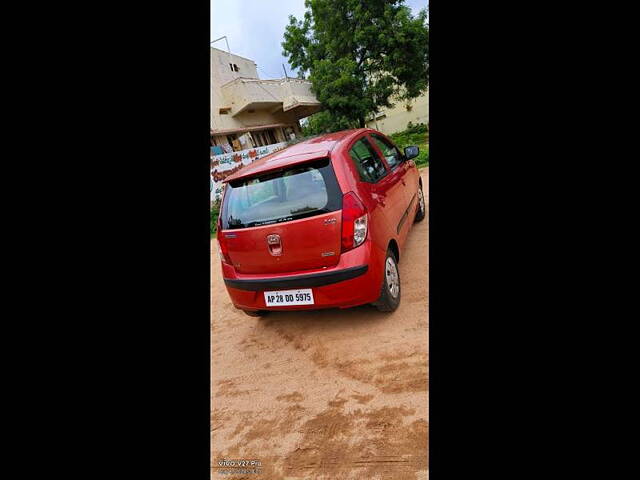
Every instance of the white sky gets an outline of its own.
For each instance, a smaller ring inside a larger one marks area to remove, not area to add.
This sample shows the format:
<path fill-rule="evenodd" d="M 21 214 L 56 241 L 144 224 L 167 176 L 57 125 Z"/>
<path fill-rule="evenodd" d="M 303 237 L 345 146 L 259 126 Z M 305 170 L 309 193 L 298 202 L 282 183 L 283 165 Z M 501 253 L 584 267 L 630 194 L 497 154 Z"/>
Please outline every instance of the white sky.
<path fill-rule="evenodd" d="M 285 28 L 288 23 L 288 16 L 293 15 L 299 20 L 303 18 L 305 9 L 303 0 L 211 0 L 211 41 L 226 34 L 232 53 L 251 59 L 257 63 L 259 76 L 263 79 L 274 78 L 280 78 L 284 76 L 282 64 L 284 63 L 290 76 L 296 75 L 282 55 L 282 43 Z M 428 0 L 406 0 L 405 4 L 412 9 L 414 16 L 421 9 L 428 5 Z M 226 51 L 226 45 L 223 39 L 211 45 Z"/>

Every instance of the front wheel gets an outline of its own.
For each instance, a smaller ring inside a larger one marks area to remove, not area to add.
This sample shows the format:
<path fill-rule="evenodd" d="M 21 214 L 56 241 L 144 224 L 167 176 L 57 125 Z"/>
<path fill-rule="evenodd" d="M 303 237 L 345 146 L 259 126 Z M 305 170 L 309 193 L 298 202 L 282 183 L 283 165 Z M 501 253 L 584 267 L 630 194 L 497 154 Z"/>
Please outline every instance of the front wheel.
<path fill-rule="evenodd" d="M 387 250 L 385 261 L 383 282 L 380 296 L 377 301 L 372 304 L 381 312 L 391 312 L 396 310 L 400 304 L 401 294 L 400 276 L 395 256 L 391 250 Z"/>

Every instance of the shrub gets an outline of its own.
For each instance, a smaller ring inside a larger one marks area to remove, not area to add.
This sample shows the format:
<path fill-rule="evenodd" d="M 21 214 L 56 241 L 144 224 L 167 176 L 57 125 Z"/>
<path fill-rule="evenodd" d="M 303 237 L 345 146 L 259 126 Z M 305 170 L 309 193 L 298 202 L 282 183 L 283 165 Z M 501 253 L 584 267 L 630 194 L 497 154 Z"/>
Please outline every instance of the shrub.
<path fill-rule="evenodd" d="M 429 166 L 429 148 L 427 143 L 426 148 L 420 147 L 420 151 L 418 157 L 416 157 L 415 162 L 418 167 Z"/>
<path fill-rule="evenodd" d="M 216 233 L 217 221 L 219 214 L 219 207 L 220 209 L 219 199 L 211 203 L 210 212 L 210 233 L 213 237 Z"/>
<path fill-rule="evenodd" d="M 419 133 L 427 133 L 428 131 L 428 127 L 427 125 L 423 123 L 419 123 L 414 125 L 410 120 L 407 125 L 407 129 L 402 133 L 414 134 Z"/>
<path fill-rule="evenodd" d="M 419 124 L 415 125 L 410 122 L 406 130 L 389 135 L 389 136 L 402 151 L 407 146 L 416 145 L 420 148 L 420 152 L 418 156 L 415 160 L 416 165 L 420 167 L 429 165 L 428 127 L 424 124 Z"/>

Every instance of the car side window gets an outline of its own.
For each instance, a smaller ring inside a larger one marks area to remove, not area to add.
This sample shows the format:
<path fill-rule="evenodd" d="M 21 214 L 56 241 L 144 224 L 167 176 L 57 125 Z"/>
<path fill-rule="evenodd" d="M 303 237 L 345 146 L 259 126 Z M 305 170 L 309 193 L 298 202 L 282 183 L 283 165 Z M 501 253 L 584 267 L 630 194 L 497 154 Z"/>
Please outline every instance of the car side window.
<path fill-rule="evenodd" d="M 386 168 L 371 145 L 366 138 L 362 138 L 355 143 L 349 152 L 349 154 L 354 162 L 359 173 L 361 181 L 372 183 L 376 182 L 386 175 L 387 171 Z"/>
<path fill-rule="evenodd" d="M 381 150 L 389 166 L 393 169 L 397 165 L 399 165 L 402 161 L 402 156 L 398 149 L 387 141 L 387 140 L 375 134 L 371 134 L 371 136 L 380 150 Z"/>

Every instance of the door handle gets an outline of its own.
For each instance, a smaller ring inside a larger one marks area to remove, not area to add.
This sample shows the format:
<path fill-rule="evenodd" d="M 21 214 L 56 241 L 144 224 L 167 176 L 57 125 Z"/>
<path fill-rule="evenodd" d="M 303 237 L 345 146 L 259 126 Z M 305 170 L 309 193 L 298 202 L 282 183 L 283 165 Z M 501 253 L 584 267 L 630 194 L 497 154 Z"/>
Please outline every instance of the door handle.
<path fill-rule="evenodd" d="M 405 179 L 401 179 L 401 183 L 405 186 L 406 186 L 406 184 L 404 180 Z"/>

